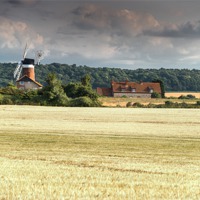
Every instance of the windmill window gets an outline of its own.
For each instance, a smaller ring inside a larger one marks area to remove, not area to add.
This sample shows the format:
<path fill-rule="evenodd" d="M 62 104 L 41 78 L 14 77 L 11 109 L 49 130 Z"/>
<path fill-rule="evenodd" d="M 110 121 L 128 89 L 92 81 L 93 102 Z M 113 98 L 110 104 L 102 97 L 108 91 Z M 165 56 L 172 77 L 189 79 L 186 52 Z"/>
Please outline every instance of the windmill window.
<path fill-rule="evenodd" d="M 24 85 L 24 81 L 20 81 L 20 85 Z"/>

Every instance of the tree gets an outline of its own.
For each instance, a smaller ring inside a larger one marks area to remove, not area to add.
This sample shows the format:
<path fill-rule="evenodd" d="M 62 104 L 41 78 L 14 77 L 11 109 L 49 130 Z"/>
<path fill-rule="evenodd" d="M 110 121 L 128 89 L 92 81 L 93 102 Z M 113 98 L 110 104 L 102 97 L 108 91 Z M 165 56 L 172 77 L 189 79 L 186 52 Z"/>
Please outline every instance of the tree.
<path fill-rule="evenodd" d="M 45 85 L 45 78 L 48 74 L 53 72 L 57 74 L 60 80 L 61 78 L 62 84 L 67 84 L 71 82 L 78 82 L 84 76 L 81 83 L 85 86 L 91 86 L 91 83 L 93 88 L 100 87 L 109 87 L 112 80 L 119 81 L 124 81 L 127 79 L 132 82 L 137 82 L 141 81 L 145 82 L 149 82 L 153 80 L 162 80 L 167 91 L 200 91 L 200 70 L 195 69 L 191 70 L 187 69 L 167 69 L 163 68 L 157 69 L 143 69 L 141 68 L 133 70 L 124 69 L 116 68 L 95 68 L 84 66 L 70 65 L 66 64 L 52 63 L 53 64 L 41 65 L 39 67 L 35 68 L 36 80 Z M 0 87 L 6 87 L 8 83 L 13 80 L 13 72 L 16 66 L 16 63 L 0 63 Z"/>
<path fill-rule="evenodd" d="M 98 98 L 98 96 L 96 92 L 90 87 L 83 86 L 82 84 L 78 83 L 69 83 L 68 85 L 64 86 L 64 90 L 67 96 L 73 98 L 81 97 L 86 96 L 94 100 L 97 100 Z"/>
<path fill-rule="evenodd" d="M 59 81 L 54 73 L 50 73 L 50 75 L 49 73 L 46 79 L 47 84 L 48 85 L 44 87 L 43 90 L 44 99 L 51 105 L 62 106 L 67 105 L 68 101 L 68 98 L 64 91 L 64 89 L 62 87 L 60 80 Z"/>
<path fill-rule="evenodd" d="M 88 74 L 86 74 L 81 80 L 82 85 L 88 87 L 92 87 L 91 84 L 91 76 Z"/>
<path fill-rule="evenodd" d="M 65 86 L 63 86 L 64 88 L 64 90 L 67 96 L 73 98 L 70 105 L 73 106 L 100 106 L 100 102 L 98 101 L 98 97 L 97 93 L 93 90 L 91 85 L 90 82 L 91 79 L 89 75 L 85 75 L 81 80 L 81 84 L 80 82 L 74 83 L 70 83 Z"/>
<path fill-rule="evenodd" d="M 161 97 L 164 98 L 165 98 L 165 88 L 164 84 L 162 80 L 156 79 L 158 80 L 153 80 L 152 82 L 156 83 L 160 83 L 161 91 Z"/>

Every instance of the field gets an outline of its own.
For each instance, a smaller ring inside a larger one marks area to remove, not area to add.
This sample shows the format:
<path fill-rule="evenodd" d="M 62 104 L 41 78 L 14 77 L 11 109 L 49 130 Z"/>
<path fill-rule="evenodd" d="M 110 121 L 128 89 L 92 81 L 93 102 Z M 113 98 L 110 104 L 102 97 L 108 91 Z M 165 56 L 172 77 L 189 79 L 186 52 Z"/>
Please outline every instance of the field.
<path fill-rule="evenodd" d="M 176 97 L 177 98 L 181 96 L 182 95 L 186 96 L 186 95 L 190 94 L 196 97 L 196 98 L 200 98 L 200 93 L 198 92 L 166 92 L 165 95 L 167 97 Z"/>
<path fill-rule="evenodd" d="M 132 102 L 134 103 L 138 102 L 144 105 L 148 105 L 149 103 L 154 104 L 165 104 L 165 101 L 170 101 L 179 103 L 183 103 L 184 102 L 190 104 L 195 104 L 198 100 L 199 102 L 200 94 L 200 93 L 188 92 L 176 92 L 172 93 L 167 92 L 169 93 L 165 93 L 166 98 L 137 98 L 125 97 L 127 98 L 119 97 L 102 97 L 98 99 L 102 102 L 102 104 L 103 106 L 108 107 L 126 107 L 126 105 L 128 102 Z M 184 95 L 185 96 L 189 94 L 193 95 L 197 98 L 195 99 L 177 99 L 182 95 Z"/>
<path fill-rule="evenodd" d="M 18 106 L 0 106 L 0 200 L 15 199 L 88 199 L 135 199 L 139 200 L 150 199 L 199 199 L 200 193 L 200 114 L 199 109 L 144 109 L 122 108 L 72 108 L 50 107 Z"/>

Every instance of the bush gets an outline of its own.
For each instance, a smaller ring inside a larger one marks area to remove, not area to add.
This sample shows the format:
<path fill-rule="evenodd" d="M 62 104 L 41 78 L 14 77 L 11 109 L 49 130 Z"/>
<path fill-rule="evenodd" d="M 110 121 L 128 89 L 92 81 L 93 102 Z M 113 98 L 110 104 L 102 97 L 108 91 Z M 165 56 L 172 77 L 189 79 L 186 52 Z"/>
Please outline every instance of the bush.
<path fill-rule="evenodd" d="M 198 106 L 200 106 L 200 101 L 197 101 L 196 104 Z"/>
<path fill-rule="evenodd" d="M 151 98 L 161 98 L 161 95 L 159 93 L 155 92 L 154 91 L 151 95 Z"/>
<path fill-rule="evenodd" d="M 3 105 L 13 105 L 13 101 L 12 101 L 11 97 L 4 97 L 0 100 L 0 104 Z"/>
<path fill-rule="evenodd" d="M 86 97 L 79 97 L 71 100 L 70 102 L 70 106 L 75 107 L 93 107 L 100 106 L 100 103 L 98 101 L 94 101 L 88 97 L 84 96 Z"/>
<path fill-rule="evenodd" d="M 150 108 L 155 108 L 159 107 L 159 105 L 155 105 L 155 104 L 150 103 L 145 107 Z"/>
<path fill-rule="evenodd" d="M 134 104 L 132 102 L 128 102 L 126 105 L 126 107 L 130 107 Z"/>
<path fill-rule="evenodd" d="M 172 106 L 174 103 L 170 101 L 165 101 L 165 106 Z"/>
<path fill-rule="evenodd" d="M 88 87 L 83 85 L 79 83 L 69 83 L 68 85 L 64 86 L 64 90 L 67 96 L 72 98 L 76 98 L 86 96 L 92 99 L 93 100 L 97 100 L 98 98 L 98 97 L 97 93 L 93 91 L 91 87 Z"/>
<path fill-rule="evenodd" d="M 184 96 L 186 95 L 182 95 L 177 98 L 179 99 L 193 99 L 197 98 L 193 95 L 189 94 L 188 95 Z"/>
<path fill-rule="evenodd" d="M 144 107 L 141 103 L 137 102 L 131 105 L 134 107 L 138 107 L 140 108 Z"/>
<path fill-rule="evenodd" d="M 194 95 L 188 94 L 187 97 L 189 99 L 195 99 L 196 97 Z"/>

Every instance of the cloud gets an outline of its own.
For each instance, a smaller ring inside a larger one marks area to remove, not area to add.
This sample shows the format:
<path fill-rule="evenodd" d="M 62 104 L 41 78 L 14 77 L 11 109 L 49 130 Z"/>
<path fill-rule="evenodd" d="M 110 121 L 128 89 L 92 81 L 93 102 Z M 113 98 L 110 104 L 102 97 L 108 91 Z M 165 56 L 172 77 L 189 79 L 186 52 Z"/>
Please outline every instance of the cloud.
<path fill-rule="evenodd" d="M 71 12 L 73 13 L 72 24 L 76 27 L 81 30 L 85 30 L 89 31 L 93 30 L 101 32 L 109 32 L 112 34 L 131 36 L 139 34 L 144 29 L 153 28 L 151 27 L 156 27 L 160 24 L 159 23 L 151 14 L 140 13 L 136 12 L 133 10 L 126 9 L 114 10 L 110 10 L 105 7 L 103 7 L 91 4 L 87 4 L 87 5 L 77 7 Z"/>
<path fill-rule="evenodd" d="M 15 21 L 2 17 L 0 17 L 0 36 L 1 48 L 7 48 L 11 49 L 19 47 L 23 44 L 23 46 L 26 42 L 30 42 L 32 49 L 35 45 L 36 44 L 42 44 L 44 39 L 43 38 L 42 36 L 37 33 L 32 29 L 26 23 L 19 21 Z"/>
<path fill-rule="evenodd" d="M 160 37 L 178 38 L 200 38 L 200 21 L 192 22 L 189 21 L 183 24 L 178 25 L 174 24 L 157 28 L 155 29 L 151 29 L 143 31 L 143 33 L 144 35 Z"/>
<path fill-rule="evenodd" d="M 67 0 L 3 0 L 0 9 L 0 52 L 2 62 L 11 58 L 16 60 L 20 55 L 19 48 L 22 49 L 27 41 L 33 41 L 32 48 L 42 49 L 48 52 L 49 56 L 42 62 L 62 62 L 72 64 L 84 64 L 92 66 L 130 67 L 163 67 L 168 66 L 173 67 L 176 63 L 187 64 L 194 58 L 197 62 L 199 58 L 192 56 L 200 54 L 200 40 L 198 39 L 200 34 L 200 23 L 197 21 L 199 16 L 195 10 L 199 6 L 193 6 L 194 12 L 190 12 L 190 3 L 186 3 L 187 7 L 180 3 L 166 3 L 166 0 L 159 0 L 165 2 L 161 4 L 156 1 L 147 0 L 134 2 L 136 0 L 130 0 L 125 2 L 114 0 L 105 1 Z M 180 9 L 182 16 L 176 15 Z M 17 56 L 14 58 L 14 51 Z M 167 11 L 173 7 L 172 11 Z M 192 18 L 189 14 L 192 13 Z"/>
<path fill-rule="evenodd" d="M 5 1 L 5 2 L 15 6 L 19 5 L 28 4 L 32 4 L 38 2 L 38 0 L 9 0 Z"/>

